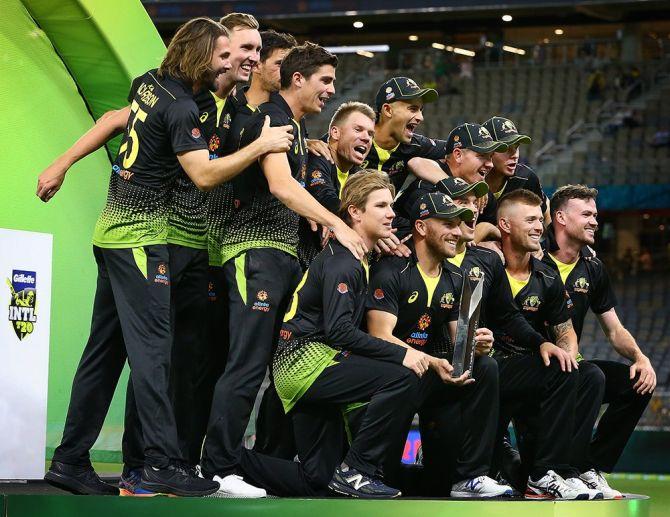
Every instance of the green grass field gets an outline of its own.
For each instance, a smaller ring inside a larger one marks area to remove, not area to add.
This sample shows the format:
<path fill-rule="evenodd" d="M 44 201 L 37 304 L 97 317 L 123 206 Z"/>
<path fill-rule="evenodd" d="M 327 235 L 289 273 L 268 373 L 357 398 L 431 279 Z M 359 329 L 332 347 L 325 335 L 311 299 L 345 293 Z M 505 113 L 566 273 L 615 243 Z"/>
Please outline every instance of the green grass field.
<path fill-rule="evenodd" d="M 650 517 L 666 517 L 670 516 L 670 475 L 661 476 L 657 475 L 651 476 L 638 475 L 630 475 L 614 474 L 609 480 L 611 485 L 623 492 L 634 493 L 648 495 L 652 501 Z"/>

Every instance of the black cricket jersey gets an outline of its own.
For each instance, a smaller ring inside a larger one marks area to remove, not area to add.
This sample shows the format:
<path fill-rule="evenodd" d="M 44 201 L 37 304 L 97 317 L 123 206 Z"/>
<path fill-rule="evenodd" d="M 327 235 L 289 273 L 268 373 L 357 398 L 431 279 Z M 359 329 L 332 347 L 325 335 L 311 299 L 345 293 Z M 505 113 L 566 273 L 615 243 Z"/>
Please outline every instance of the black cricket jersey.
<path fill-rule="evenodd" d="M 229 95 L 226 99 L 222 100 L 215 96 L 210 95 L 217 104 L 216 118 L 210 118 L 215 125 L 215 131 L 209 146 L 211 159 L 224 157 L 237 151 L 239 142 L 239 124 L 243 124 L 249 119 L 246 115 L 248 108 L 244 92 L 241 88 L 236 91 L 235 95 Z M 219 266 L 223 265 L 222 256 L 222 245 L 224 236 L 234 212 L 234 198 L 232 182 L 227 182 L 215 187 L 209 194 L 206 207 L 207 229 L 207 244 L 210 266 Z"/>
<path fill-rule="evenodd" d="M 598 316 L 617 306 L 617 299 L 604 263 L 591 252 L 588 247 L 581 248 L 580 255 L 576 263 L 568 265 L 559 263 L 552 254 L 556 249 L 555 244 L 551 246 L 552 239 L 548 239 L 550 248 L 544 252 L 543 262 L 562 277 L 564 281 L 565 288 L 572 302 L 570 313 L 575 331 L 579 341 L 582 331 L 585 318 L 589 308 Z"/>
<path fill-rule="evenodd" d="M 415 133 L 409 143 L 400 143 L 394 148 L 390 150 L 385 150 L 379 147 L 374 140 L 366 160 L 361 164 L 361 168 L 379 169 L 387 173 L 397 192 L 401 189 L 405 182 L 409 173 L 407 164 L 410 159 L 417 157 L 438 160 L 446 157 L 446 141 L 432 139 Z"/>
<path fill-rule="evenodd" d="M 523 316 L 514 302 L 503 264 L 496 252 L 483 247 L 475 246 L 468 246 L 464 254 L 447 260 L 453 264 L 459 266 L 466 277 L 472 282 L 471 287 L 477 286 L 474 282 L 481 278 L 484 283 L 483 287 L 479 326 L 491 329 L 498 328 L 499 332 L 511 336 L 518 345 L 529 350 L 537 350 L 542 342 L 547 341 L 543 333 L 536 330 Z"/>
<path fill-rule="evenodd" d="M 463 281 L 463 274 L 459 268 L 446 261 L 444 262 L 440 276 L 435 279 L 427 278 L 421 270 L 414 254 L 410 258 L 398 257 L 384 257 L 373 265 L 366 307 L 370 310 L 377 310 L 390 313 L 398 318 L 392 334 L 414 348 L 429 353 L 449 351 L 451 356 L 453 349 L 447 323 L 458 320 L 460 298 Z"/>
<path fill-rule="evenodd" d="M 182 170 L 176 157 L 177 153 L 208 148 L 200 127 L 199 112 L 189 85 L 169 76 L 161 77 L 152 69 L 134 81 L 130 114 L 118 155 L 113 164 L 106 203 L 96 224 L 93 239 L 94 245 L 105 248 L 126 248 L 168 243 L 169 229 L 168 219 L 175 179 Z"/>
<path fill-rule="evenodd" d="M 500 190 L 492 194 L 496 200 L 503 195 L 516 190 L 523 189 L 531 191 L 540 197 L 542 201 L 541 207 L 543 215 L 547 208 L 547 198 L 543 191 L 541 183 L 538 176 L 528 165 L 522 164 L 518 164 L 513 176 L 507 179 Z"/>
<path fill-rule="evenodd" d="M 355 353 L 359 355 L 401 364 L 406 352 L 404 348 L 369 335 L 359 328 L 364 315 L 368 285 L 368 268 L 355 258 L 348 249 L 336 242 L 331 242 L 317 255 L 296 289 L 285 317 L 273 363 L 274 381 L 286 411 L 290 409 L 326 367 L 330 365 L 339 351 Z"/>
<path fill-rule="evenodd" d="M 234 182 L 235 209 L 222 241 L 222 263 L 236 256 L 247 249 L 269 247 L 278 249 L 295 256 L 297 255 L 299 215 L 288 208 L 270 192 L 268 183 L 259 164 L 255 163 L 240 174 L 244 181 Z M 294 138 L 293 147 L 286 154 L 293 177 L 303 186 L 307 165 L 306 131 L 304 121 L 296 122 L 289 106 L 279 93 L 272 93 L 269 102 L 260 105 L 257 112 L 250 117 L 241 131 L 239 146 L 244 147 L 260 136 L 265 118 L 269 115 L 271 126 L 292 125 Z"/>
<path fill-rule="evenodd" d="M 554 337 L 551 332 L 551 327 L 570 320 L 570 313 L 568 308 L 570 302 L 559 273 L 534 257 L 530 258 L 530 274 L 527 282 L 514 298 L 514 302 L 523 316 L 534 329 L 545 337 L 544 341 L 553 341 Z M 519 343 L 513 336 L 498 327 L 493 328 L 495 340 L 494 349 L 506 355 L 528 353 L 528 349 L 523 343 Z M 506 286 L 511 289 L 508 279 Z"/>
<path fill-rule="evenodd" d="M 323 206 L 336 215 L 339 211 L 341 191 L 349 177 L 362 169 L 356 165 L 346 173 L 339 170 L 337 166 L 324 157 L 315 155 L 310 153 L 308 159 L 307 174 L 305 180 L 305 186 L 312 196 Z"/>

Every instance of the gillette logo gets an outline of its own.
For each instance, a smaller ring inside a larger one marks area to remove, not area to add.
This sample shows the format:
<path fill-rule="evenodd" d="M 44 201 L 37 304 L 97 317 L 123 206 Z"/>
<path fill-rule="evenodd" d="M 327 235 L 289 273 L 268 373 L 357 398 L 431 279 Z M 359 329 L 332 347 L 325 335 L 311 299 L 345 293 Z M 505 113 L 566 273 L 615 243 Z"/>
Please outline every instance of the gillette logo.
<path fill-rule="evenodd" d="M 35 278 L 33 275 L 29 274 L 19 273 L 15 273 L 13 276 L 13 282 L 17 282 L 19 283 L 26 284 L 35 285 Z"/>

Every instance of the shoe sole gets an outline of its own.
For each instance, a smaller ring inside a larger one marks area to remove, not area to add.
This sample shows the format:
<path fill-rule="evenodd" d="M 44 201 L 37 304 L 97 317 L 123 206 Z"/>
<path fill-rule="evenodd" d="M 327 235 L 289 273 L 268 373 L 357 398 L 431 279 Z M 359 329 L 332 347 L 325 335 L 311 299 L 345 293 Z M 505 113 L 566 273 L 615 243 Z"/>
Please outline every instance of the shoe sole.
<path fill-rule="evenodd" d="M 501 493 L 489 494 L 485 494 L 469 492 L 455 492 L 450 492 L 450 497 L 455 498 L 481 498 L 483 499 L 499 497 L 513 497 L 513 492 L 506 491 Z"/>
<path fill-rule="evenodd" d="M 161 495 L 177 497 L 199 497 L 208 496 L 216 492 L 219 488 L 195 491 L 187 491 L 169 486 L 164 484 L 142 481 L 141 489 L 149 492 L 153 495 Z"/>
<path fill-rule="evenodd" d="M 138 493 L 130 490 L 124 489 L 120 489 L 119 496 L 124 497 L 134 497 L 147 498 L 161 496 L 171 496 L 170 494 L 154 493 L 146 492 L 148 493 Z M 176 497 L 175 495 L 171 497 Z"/>
<path fill-rule="evenodd" d="M 401 492 L 399 491 L 394 495 L 376 495 L 362 494 L 362 496 L 360 492 L 352 492 L 349 487 L 343 488 L 341 484 L 333 482 L 331 482 L 328 486 L 329 489 L 341 495 L 361 499 L 393 499 L 397 498 L 401 496 Z"/>
<path fill-rule="evenodd" d="M 59 489 L 69 492 L 76 495 L 94 495 L 113 496 L 117 496 L 119 492 L 98 492 L 92 490 L 82 483 L 79 482 L 68 476 L 66 476 L 50 471 L 48 471 L 44 477 L 45 481 Z"/>
<path fill-rule="evenodd" d="M 218 490 L 212 494 L 207 496 L 209 498 L 235 499 L 259 499 L 266 498 L 269 496 L 265 495 L 254 496 L 252 495 L 244 495 L 234 494 Z"/>

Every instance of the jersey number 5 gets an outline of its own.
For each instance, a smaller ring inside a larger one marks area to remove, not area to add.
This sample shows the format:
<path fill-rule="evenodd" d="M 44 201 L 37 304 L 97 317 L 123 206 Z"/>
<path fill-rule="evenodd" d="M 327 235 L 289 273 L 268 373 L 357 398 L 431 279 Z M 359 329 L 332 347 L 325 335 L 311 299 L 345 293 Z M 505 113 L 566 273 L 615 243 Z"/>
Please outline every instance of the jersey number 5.
<path fill-rule="evenodd" d="M 144 122 L 148 114 L 140 108 L 137 102 L 133 100 L 131 106 L 132 118 L 129 129 L 128 134 L 130 141 L 130 149 L 128 139 L 125 140 L 119 149 L 119 153 L 124 153 L 123 162 L 123 166 L 126 170 L 131 167 L 137 158 L 139 150 L 139 138 L 135 128 L 136 121 Z"/>

